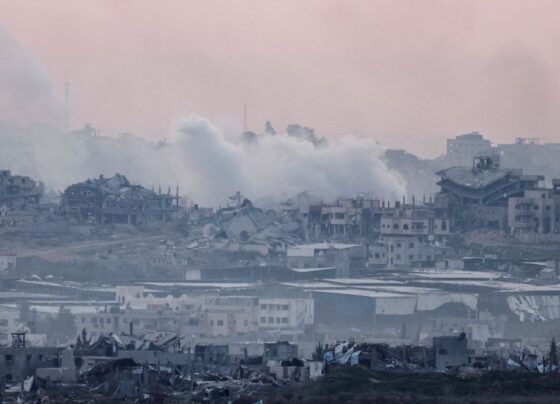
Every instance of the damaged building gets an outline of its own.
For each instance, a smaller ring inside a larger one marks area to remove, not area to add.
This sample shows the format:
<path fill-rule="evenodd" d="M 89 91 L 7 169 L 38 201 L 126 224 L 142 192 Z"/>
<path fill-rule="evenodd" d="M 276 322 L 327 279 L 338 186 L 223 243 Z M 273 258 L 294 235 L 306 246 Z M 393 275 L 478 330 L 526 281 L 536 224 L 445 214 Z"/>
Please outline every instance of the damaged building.
<path fill-rule="evenodd" d="M 507 210 L 508 198 L 516 196 L 522 196 L 524 191 L 538 188 L 544 180 L 544 175 L 524 175 L 521 169 L 505 169 L 500 167 L 500 156 L 493 154 L 477 155 L 473 160 L 472 167 L 454 166 L 438 172 L 440 191 L 436 199 L 440 205 L 446 205 L 454 219 L 454 226 L 458 229 L 467 229 L 479 227 L 505 228 L 507 217 Z"/>
<path fill-rule="evenodd" d="M 43 193 L 43 185 L 40 183 L 35 181 L 28 177 L 24 176 L 13 175 L 10 170 L 0 170 L 0 213 L 3 209 L 26 210 L 32 209 L 38 207 Z"/>
<path fill-rule="evenodd" d="M 84 182 L 69 186 L 64 192 L 61 203 L 61 213 L 73 221 L 86 224 L 109 224 L 113 223 L 138 225 L 151 222 L 168 220 L 178 211 L 180 198 L 177 190 L 176 194 L 172 195 L 170 189 L 165 193 L 151 191 L 139 185 L 132 185 L 125 175 L 116 174 L 112 177 L 105 179 L 102 175 L 96 179 L 89 179 Z"/>

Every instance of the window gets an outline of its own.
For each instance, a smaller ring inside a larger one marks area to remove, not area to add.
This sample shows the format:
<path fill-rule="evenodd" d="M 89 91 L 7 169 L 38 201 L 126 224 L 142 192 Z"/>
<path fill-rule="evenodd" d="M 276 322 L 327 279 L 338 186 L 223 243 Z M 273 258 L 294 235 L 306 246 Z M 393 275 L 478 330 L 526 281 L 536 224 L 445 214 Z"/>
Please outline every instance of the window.
<path fill-rule="evenodd" d="M 414 259 L 413 255 L 409 255 L 409 260 L 413 260 Z"/>
<path fill-rule="evenodd" d="M 217 320 L 217 325 L 219 326 L 223 326 L 224 324 L 223 320 Z"/>
<path fill-rule="evenodd" d="M 274 317 L 268 317 L 268 322 L 269 324 L 273 324 L 274 322 Z"/>
<path fill-rule="evenodd" d="M 276 317 L 276 323 L 279 324 L 281 323 L 281 318 L 280 317 Z"/>
<path fill-rule="evenodd" d="M 380 254 L 379 253 L 375 253 L 375 258 L 378 259 L 380 258 Z"/>
<path fill-rule="evenodd" d="M 8 326 L 8 319 L 0 319 L 0 326 Z"/>
<path fill-rule="evenodd" d="M 210 320 L 210 325 L 213 326 L 214 324 L 214 320 Z"/>
<path fill-rule="evenodd" d="M 404 224 L 403 227 L 404 230 L 408 230 L 409 229 L 409 225 L 408 224 Z"/>
<path fill-rule="evenodd" d="M 282 324 L 288 324 L 288 319 L 287 317 L 283 317 L 282 320 Z"/>
<path fill-rule="evenodd" d="M 261 310 L 266 310 L 267 306 L 266 304 L 261 304 L 260 307 Z"/>
<path fill-rule="evenodd" d="M 4 361 L 7 362 L 13 362 L 13 355 L 11 354 L 5 354 L 4 357 Z"/>
<path fill-rule="evenodd" d="M 111 324 L 112 321 L 111 318 L 107 318 L 106 321 L 107 324 Z"/>
<path fill-rule="evenodd" d="M 261 323 L 266 323 L 266 317 L 261 317 L 260 320 Z"/>
<path fill-rule="evenodd" d="M 32 356 L 31 354 L 27 354 L 26 357 L 26 362 L 31 362 L 32 360 Z"/>
<path fill-rule="evenodd" d="M 269 311 L 270 310 L 274 310 L 275 306 L 276 305 L 270 304 L 268 306 Z"/>
<path fill-rule="evenodd" d="M 282 310 L 285 311 L 289 310 L 289 305 L 282 305 Z"/>
<path fill-rule="evenodd" d="M 248 327 L 247 326 L 249 325 L 249 321 L 248 320 L 244 320 L 244 326 Z"/>
<path fill-rule="evenodd" d="M 410 243 L 409 244 L 409 248 L 414 248 L 414 243 L 412 242 Z"/>

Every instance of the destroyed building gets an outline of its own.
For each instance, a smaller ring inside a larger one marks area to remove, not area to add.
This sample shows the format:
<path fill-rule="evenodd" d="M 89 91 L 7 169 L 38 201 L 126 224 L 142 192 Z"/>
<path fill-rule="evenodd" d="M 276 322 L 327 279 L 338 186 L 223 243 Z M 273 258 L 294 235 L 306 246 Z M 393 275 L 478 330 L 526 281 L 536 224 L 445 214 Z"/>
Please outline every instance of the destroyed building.
<path fill-rule="evenodd" d="M 483 227 L 504 228 L 506 222 L 508 198 L 516 196 L 522 196 L 524 191 L 538 188 L 544 180 L 544 175 L 523 175 L 522 170 L 500 168 L 500 156 L 493 154 L 479 155 L 474 158 L 472 167 L 455 166 L 438 172 L 440 191 L 436 198 L 436 202 L 441 206 L 447 206 L 454 220 L 454 226 L 459 229 L 467 229 L 477 227 Z"/>
<path fill-rule="evenodd" d="M 500 168 L 499 156 L 495 155 L 487 155 L 474 157 L 472 167 L 457 166 L 442 170 L 437 173 L 440 177 L 438 184 L 441 188 L 441 195 L 447 195 L 464 204 L 476 204 L 481 205 L 490 204 L 504 204 L 508 197 L 516 195 L 528 189 L 536 188 L 545 177 L 538 175 L 523 175 L 520 170 Z"/>
<path fill-rule="evenodd" d="M 84 182 L 69 186 L 64 192 L 61 203 L 61 214 L 76 222 L 87 224 L 109 224 L 113 223 L 138 225 L 152 222 L 169 220 L 179 208 L 179 201 L 178 188 L 176 195 L 172 195 L 170 190 L 165 194 L 155 192 L 138 185 L 132 185 L 124 175 L 116 174 L 110 178 L 105 178 L 101 175 L 98 179 L 89 179 Z"/>
<path fill-rule="evenodd" d="M 0 170 L 0 212 L 4 209 L 27 210 L 38 207 L 43 193 L 43 185 L 35 181 L 28 177 L 24 176 L 13 175 L 9 170 Z"/>
<path fill-rule="evenodd" d="M 546 234 L 555 233 L 560 233 L 560 180 L 553 180 L 553 189 L 542 188 L 524 191 L 523 196 L 511 197 L 508 202 L 508 226 L 512 235 L 520 235 L 530 233 Z"/>

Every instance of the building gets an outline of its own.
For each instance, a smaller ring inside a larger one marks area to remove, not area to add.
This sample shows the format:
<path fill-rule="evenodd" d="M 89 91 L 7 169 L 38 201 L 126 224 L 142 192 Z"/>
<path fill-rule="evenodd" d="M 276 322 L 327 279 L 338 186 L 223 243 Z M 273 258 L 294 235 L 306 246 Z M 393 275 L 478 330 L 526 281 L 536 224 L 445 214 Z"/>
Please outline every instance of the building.
<path fill-rule="evenodd" d="M 12 346 L 8 347 L 0 347 L 0 366 L 2 373 L 4 383 L 16 383 L 30 376 L 34 376 L 38 368 L 56 368 L 60 366 L 60 359 L 64 348 L 48 347 L 27 347 L 25 341 L 25 334 L 12 334 Z"/>
<path fill-rule="evenodd" d="M 175 196 L 168 190 L 167 194 L 156 193 L 141 186 L 131 184 L 124 175 L 116 174 L 110 178 L 105 178 L 101 175 L 98 179 L 89 179 L 84 182 L 69 186 L 64 192 L 61 203 L 61 214 L 79 223 L 92 224 L 108 224 L 113 223 L 137 225 L 157 221 L 169 220 L 179 207 L 178 188 Z"/>
<path fill-rule="evenodd" d="M 14 254 L 8 253 L 4 253 L 0 252 L 0 272 L 2 272 L 10 270 L 16 267 L 17 261 L 17 256 Z"/>
<path fill-rule="evenodd" d="M 507 223 L 510 230 L 510 234 L 514 236 L 531 233 L 542 234 L 560 233 L 560 180 L 553 180 L 554 188 L 550 189 L 546 189 L 542 188 L 524 191 L 523 196 L 513 197 L 508 199 Z"/>
<path fill-rule="evenodd" d="M 314 304 L 312 299 L 296 298 L 259 298 L 258 305 L 259 330 L 270 330 L 303 329 L 305 326 L 314 324 Z"/>
<path fill-rule="evenodd" d="M 447 159 L 453 164 L 460 166 L 469 166 L 475 156 L 485 153 L 492 149 L 491 142 L 483 137 L 479 132 L 474 132 L 457 136 L 453 139 L 447 139 Z"/>
<path fill-rule="evenodd" d="M 383 241 L 385 248 L 388 268 L 403 267 L 422 267 L 432 265 L 440 255 L 443 250 L 437 247 L 427 240 L 417 236 L 384 236 Z"/>
<path fill-rule="evenodd" d="M 403 267 L 420 267 L 433 264 L 442 249 L 440 248 L 451 234 L 451 222 L 447 216 L 447 212 L 443 210 L 439 212 L 431 205 L 419 205 L 396 202 L 394 209 L 386 209 L 381 220 L 380 231 L 381 241 L 385 248 L 385 252 L 375 251 L 374 259 L 384 258 L 388 268 Z"/>
<path fill-rule="evenodd" d="M 436 198 L 436 205 L 446 208 L 455 230 L 466 230 L 479 227 L 505 228 L 506 222 L 508 201 L 509 197 L 522 196 L 524 191 L 538 188 L 544 182 L 544 175 L 523 175 L 520 169 L 500 169 L 500 157 L 496 155 L 474 157 L 472 167 L 452 167 L 438 172 L 440 179 L 437 184 L 441 188 Z"/>
<path fill-rule="evenodd" d="M 363 269 L 367 260 L 367 250 L 365 246 L 360 244 L 328 243 L 298 245 L 287 248 L 287 262 L 288 268 L 328 268 L 337 267 L 337 277 L 345 277 L 356 271 Z"/>
<path fill-rule="evenodd" d="M 435 361 L 436 369 L 440 371 L 444 371 L 449 367 L 456 367 L 466 365 L 469 363 L 469 352 L 467 344 L 466 334 L 462 333 L 458 336 L 451 336 L 433 337 L 433 346 L 435 353 Z"/>
<path fill-rule="evenodd" d="M 263 362 L 266 363 L 270 360 L 273 361 L 288 361 L 298 357 L 298 346 L 287 341 L 280 341 L 272 343 L 264 343 Z"/>
<path fill-rule="evenodd" d="M 337 200 L 335 204 L 331 205 L 322 202 L 313 204 L 308 206 L 308 214 L 305 216 L 307 220 L 308 232 L 313 238 L 326 237 L 368 237 L 373 235 L 377 226 L 379 217 L 379 209 L 381 204 L 379 200 L 362 197 L 356 198 L 342 198 Z"/>
<path fill-rule="evenodd" d="M 544 180 L 544 176 L 538 175 L 523 175 L 520 170 L 508 169 L 500 169 L 499 156 L 478 156 L 474 158 L 472 167 L 453 167 L 437 172 L 440 177 L 439 185 L 441 194 L 448 195 L 457 202 L 464 204 L 488 205 L 497 204 L 506 205 L 508 197 L 522 194 L 524 190 L 537 188 L 539 184 Z"/>
<path fill-rule="evenodd" d="M 451 233 L 451 224 L 447 216 L 438 217 L 435 209 L 429 206 L 423 205 L 418 206 L 414 205 L 401 204 L 397 201 L 394 209 L 387 209 L 384 213 L 381 219 L 380 233 L 383 238 L 394 236 L 402 237 L 413 236 L 426 240 L 445 240 Z"/>
<path fill-rule="evenodd" d="M 25 176 L 20 176 L 12 175 L 9 170 L 0 170 L 0 208 L 5 207 L 10 210 L 30 210 L 38 207 L 43 193 L 43 185 Z"/>

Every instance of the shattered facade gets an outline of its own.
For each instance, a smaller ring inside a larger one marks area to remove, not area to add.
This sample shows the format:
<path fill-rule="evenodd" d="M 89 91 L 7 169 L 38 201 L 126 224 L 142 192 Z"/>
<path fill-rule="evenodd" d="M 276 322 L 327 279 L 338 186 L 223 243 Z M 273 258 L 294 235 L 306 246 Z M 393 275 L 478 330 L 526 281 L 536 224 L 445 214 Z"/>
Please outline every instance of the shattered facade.
<path fill-rule="evenodd" d="M 89 179 L 84 182 L 72 185 L 65 190 L 61 202 L 61 211 L 63 215 L 79 223 L 98 224 L 108 224 L 113 223 L 138 225 L 152 222 L 169 220 L 179 207 L 179 194 L 173 196 L 170 191 L 166 194 L 157 193 L 138 185 L 131 184 L 125 176 L 118 174 L 108 179 L 101 176 L 97 179 Z"/>

